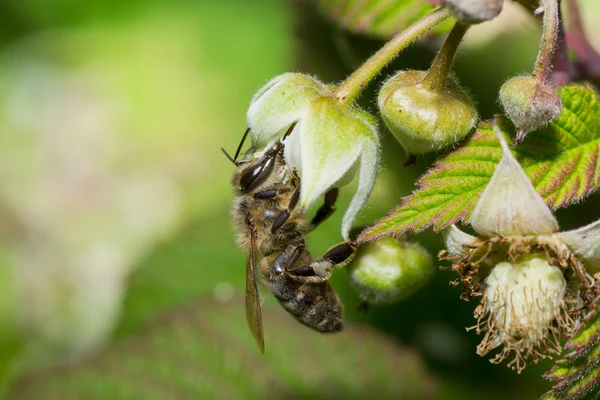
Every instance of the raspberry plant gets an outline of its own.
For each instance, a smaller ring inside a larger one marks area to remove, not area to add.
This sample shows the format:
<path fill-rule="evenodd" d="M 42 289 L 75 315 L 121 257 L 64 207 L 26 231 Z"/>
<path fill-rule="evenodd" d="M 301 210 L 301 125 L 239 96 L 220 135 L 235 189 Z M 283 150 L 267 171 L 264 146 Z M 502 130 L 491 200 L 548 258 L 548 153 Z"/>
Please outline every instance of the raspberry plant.
<path fill-rule="evenodd" d="M 37 256 L 35 266 L 52 265 L 56 275 L 38 275 L 36 290 L 17 298 L 8 268 L 0 270 L 3 288 L 0 375 L 0 394 L 12 398 L 279 398 L 456 398 L 531 397 L 534 392 L 549 399 L 598 398 L 600 328 L 598 286 L 600 260 L 598 211 L 600 112 L 597 92 L 600 58 L 585 35 L 576 0 L 533 0 L 297 0 L 293 14 L 317 13 L 329 21 L 328 30 L 296 26 L 301 40 L 314 36 L 318 42 L 300 48 L 297 65 L 289 66 L 292 44 L 289 2 L 271 1 L 203 2 L 127 2 L 132 15 L 113 18 L 122 1 L 96 0 L 65 3 L 9 1 L 5 21 L 24 11 L 7 32 L 44 29 L 45 33 L 18 42 L 0 61 L 3 77 L 3 177 L 0 214 L 10 216 L 0 261 L 28 272 L 13 260 L 23 250 Z M 266 301 L 269 351 L 263 356 L 254 348 L 243 317 L 243 253 L 234 251 L 228 214 L 231 166 L 216 149 L 236 145 L 245 110 L 253 147 L 260 152 L 296 124 L 286 143 L 286 162 L 305 182 L 300 209 L 307 210 L 333 188 L 342 188 L 337 214 L 307 238 L 315 252 L 344 236 L 360 245 L 354 263 L 333 275 L 333 284 L 346 304 L 347 332 L 327 337 L 305 330 Z M 145 208 L 151 201 L 131 201 L 130 193 L 180 202 L 169 188 L 184 175 L 187 213 L 176 217 L 191 227 L 160 244 L 131 275 L 133 265 L 117 257 L 94 264 L 70 247 L 97 249 L 96 242 L 116 244 L 130 260 L 157 240 L 158 221 L 174 217 L 166 206 Z M 82 132 L 96 133 L 99 125 L 88 123 L 93 111 L 113 122 L 106 125 L 112 146 L 83 146 L 67 153 L 54 135 L 30 131 L 39 125 L 63 135 L 66 129 L 77 145 Z M 103 203 L 77 178 L 95 159 L 112 177 Z M 521 36 L 540 47 L 504 42 L 506 48 L 464 42 L 480 40 L 478 27 L 496 27 L 508 41 Z M 32 165 L 30 157 L 40 149 L 52 149 L 48 161 L 60 160 L 60 179 L 44 180 L 46 164 Z M 94 201 L 102 218 L 78 219 L 79 208 L 71 206 L 74 192 Z M 45 26 L 53 18 L 74 22 L 77 10 L 90 19 L 100 4 L 111 21 Z M 528 28 L 518 32 L 500 21 L 510 7 L 529 15 Z M 49 363 L 69 361 L 61 368 L 35 369 L 36 349 L 61 351 Z M 121 105 L 151 103 L 136 113 L 100 110 L 113 97 Z M 419 348 L 419 354 L 356 320 L 366 319 Z M 123 224 L 123 207 L 111 208 L 117 197 L 145 223 Z M 113 64 L 115 73 L 82 91 L 72 91 Z M 117 262 L 117 287 L 97 277 Z M 59 224 L 51 217 L 53 199 L 64 200 Z M 152 175 L 155 185 L 138 187 L 137 170 L 141 179 Z M 57 193 L 25 190 L 34 182 Z M 76 118 L 55 118 L 76 105 Z M 10 323 L 13 318 L 31 317 L 26 327 Z M 486 93 L 499 100 L 497 110 L 486 104 Z M 90 290 L 69 291 L 82 278 Z M 445 248 L 434 262 L 434 240 Z M 521 376 L 487 360 L 525 371 Z M 193 164 L 202 180 L 189 181 Z M 366 316 L 354 310 L 361 303 L 370 310 Z M 118 147 L 113 163 L 103 156 Z M 104 304 L 123 304 L 107 314 Z M 259 86 L 274 77 L 266 86 L 248 103 Z M 447 371 L 428 370 L 435 361 Z M 335 52 L 344 66 L 330 62 Z M 24 99 L 27 112 L 16 113 Z M 108 342 L 113 327 L 116 344 Z M 141 170 L 136 158 L 145 154 Z M 356 191 L 345 188 L 354 179 Z"/>
<path fill-rule="evenodd" d="M 411 166 L 420 154 L 434 152 L 443 153 L 416 183 L 417 188 L 386 216 L 362 230 L 354 242 L 365 247 L 350 271 L 368 271 L 351 275 L 352 284 L 365 303 L 377 304 L 379 298 L 399 300 L 398 290 L 409 284 L 395 278 L 386 280 L 390 265 L 399 270 L 406 268 L 389 260 L 385 246 L 368 243 L 392 236 L 400 239 L 429 227 L 445 235 L 447 250 L 440 253 L 440 261 L 449 260 L 459 277 L 454 283 L 463 285 L 462 299 L 482 298 L 474 313 L 478 322 L 474 329 L 485 337 L 476 351 L 482 356 L 498 351 L 491 361 L 497 363 L 507 360 L 508 365 L 520 373 L 528 363 L 559 354 L 564 343 L 575 352 L 568 353 L 547 376 L 558 381 L 546 398 L 579 398 L 600 392 L 598 359 L 593 356 L 600 327 L 596 318 L 600 256 L 600 223 L 595 222 L 576 230 L 561 232 L 551 211 L 585 200 L 600 184 L 600 99 L 591 81 L 599 77 L 600 57 L 588 43 L 578 18 L 577 2 L 564 2 L 574 22 L 567 26 L 562 18 L 559 0 L 520 0 L 521 7 L 540 19 L 541 33 L 538 54 L 530 74 L 508 78 L 497 94 L 505 115 L 483 116 L 492 118 L 480 122 L 475 100 L 452 73 L 453 58 L 471 24 L 492 23 L 503 7 L 503 0 L 445 0 L 366 1 L 316 0 L 317 9 L 349 32 L 389 40 L 341 82 L 319 83 L 319 95 L 306 93 L 313 84 L 305 85 L 299 81 L 318 82 L 304 75 L 264 104 L 253 103 L 247 115 L 251 131 L 257 114 L 266 123 L 259 126 L 253 145 L 254 152 L 265 148 L 264 137 L 286 141 L 286 161 L 291 170 L 311 171 L 302 184 L 313 196 L 303 203 L 302 211 L 329 188 L 343 186 L 351 179 L 358 159 L 368 160 L 366 168 L 361 163 L 357 195 L 344 219 L 342 233 L 347 240 L 352 222 L 373 187 L 379 156 L 372 148 L 377 139 L 361 139 L 359 125 L 366 124 L 369 138 L 378 136 L 374 116 L 357 104 L 377 75 L 411 43 L 431 32 L 448 35 L 428 70 L 396 71 L 378 90 L 378 112 L 385 130 L 391 132 L 406 152 L 405 166 Z M 478 236 L 460 232 L 455 223 L 470 223 Z M 422 280 L 409 283 L 418 287 L 426 283 L 427 261 L 420 264 Z M 268 123 L 286 118 L 287 122 L 270 130 Z M 317 101 L 329 104 L 312 112 Z M 289 123 L 298 124 L 287 138 Z M 288 111 L 298 107 L 299 113 L 291 117 Z M 575 58 L 570 60 L 568 52 L 573 47 Z M 260 93 L 270 90 L 270 82 Z M 347 122 L 355 118 L 357 127 Z"/>

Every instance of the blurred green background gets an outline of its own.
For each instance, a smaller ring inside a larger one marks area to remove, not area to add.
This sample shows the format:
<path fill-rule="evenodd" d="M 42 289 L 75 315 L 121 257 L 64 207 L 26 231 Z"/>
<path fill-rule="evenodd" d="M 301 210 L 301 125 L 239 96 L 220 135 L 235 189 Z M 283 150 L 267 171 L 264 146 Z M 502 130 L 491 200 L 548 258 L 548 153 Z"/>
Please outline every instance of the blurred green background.
<path fill-rule="evenodd" d="M 252 94 L 271 77 L 287 71 L 308 72 L 328 81 L 339 81 L 382 43 L 378 40 L 346 33 L 318 14 L 308 1 L 102 0 L 4 0 L 0 5 L 0 376 L 3 396 L 18 399 L 309 398 L 405 398 L 474 399 L 537 398 L 551 386 L 539 376 L 553 364 L 549 360 L 527 368 L 521 376 L 474 355 L 478 336 L 463 329 L 474 324 L 471 305 L 458 300 L 459 290 L 448 286 L 453 274 L 440 271 L 426 289 L 400 304 L 363 313 L 355 311 L 360 302 L 350 289 L 343 269 L 331 278 L 345 305 L 348 329 L 339 335 L 322 337 L 297 324 L 268 296 L 265 301 L 266 355 L 259 355 L 247 329 L 243 308 L 244 254 L 236 248 L 230 218 L 232 164 L 220 153 L 220 146 L 233 152 L 245 128 L 245 111 Z M 506 77 L 530 70 L 537 51 L 538 31 L 535 22 L 511 2 L 498 19 L 470 31 L 456 62 L 456 74 L 476 99 L 483 119 L 498 113 L 497 90 Z M 356 223 L 364 226 L 385 215 L 413 186 L 412 182 L 435 160 L 436 154 L 419 159 L 416 166 L 405 169 L 402 149 L 384 131 L 382 139 L 384 151 L 383 169 L 368 207 Z M 427 68 L 440 40 L 432 37 L 407 51 L 390 68 Z M 600 218 L 597 193 L 583 203 L 557 213 L 565 229 Z M 340 240 L 340 210 L 308 238 L 314 256 Z M 581 1 L 588 27 L 600 23 L 600 6 L 593 0 Z M 440 238 L 429 231 L 414 237 L 436 254 L 441 248 Z M 345 189 L 338 209 L 342 210 L 353 190 Z M 365 107 L 373 107 L 372 92 L 363 96 Z M 600 38 L 590 35 L 598 47 Z"/>

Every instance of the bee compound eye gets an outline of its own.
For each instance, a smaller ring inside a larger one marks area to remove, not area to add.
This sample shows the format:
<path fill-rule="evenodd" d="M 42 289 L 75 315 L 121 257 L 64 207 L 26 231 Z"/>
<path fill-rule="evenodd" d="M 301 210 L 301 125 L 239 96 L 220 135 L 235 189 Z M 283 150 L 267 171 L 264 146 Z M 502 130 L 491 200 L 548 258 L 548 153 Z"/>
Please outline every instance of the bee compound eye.
<path fill-rule="evenodd" d="M 245 192 L 249 191 L 258 178 L 261 174 L 265 166 L 261 163 L 262 164 L 257 164 L 249 168 L 242 173 L 240 180 L 240 186 L 241 190 Z"/>
<path fill-rule="evenodd" d="M 240 189 L 243 192 L 249 192 L 257 187 L 268 178 L 272 171 L 274 166 L 275 154 L 270 152 L 263 157 L 261 161 L 249 167 L 242 172 L 239 183 Z"/>

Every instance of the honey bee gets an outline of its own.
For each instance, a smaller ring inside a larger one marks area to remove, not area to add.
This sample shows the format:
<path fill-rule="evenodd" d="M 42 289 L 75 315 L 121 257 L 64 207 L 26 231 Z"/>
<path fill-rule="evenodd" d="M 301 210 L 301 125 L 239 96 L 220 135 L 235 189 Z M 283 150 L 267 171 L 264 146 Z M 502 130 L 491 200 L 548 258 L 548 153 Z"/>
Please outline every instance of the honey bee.
<path fill-rule="evenodd" d="M 278 299 L 283 308 L 303 324 L 319 332 L 337 332 L 343 329 L 343 307 L 336 293 L 328 282 L 334 267 L 349 261 L 355 250 L 351 243 L 343 242 L 329 249 L 321 259 L 314 260 L 306 247 L 304 236 L 332 214 L 338 193 L 336 188 L 326 193 L 324 203 L 310 222 L 294 211 L 300 196 L 300 182 L 298 176 L 288 171 L 283 156 L 284 144 L 280 141 L 260 155 L 248 161 L 236 161 L 249 130 L 247 129 L 233 159 L 225 151 L 225 155 L 238 167 L 232 180 L 237 195 L 233 207 L 233 217 L 240 247 L 247 252 L 245 301 L 247 322 L 259 349 L 264 353 L 264 338 L 261 309 L 256 276 L 258 272 L 260 282 Z M 285 136 L 294 128 L 292 124 Z"/>

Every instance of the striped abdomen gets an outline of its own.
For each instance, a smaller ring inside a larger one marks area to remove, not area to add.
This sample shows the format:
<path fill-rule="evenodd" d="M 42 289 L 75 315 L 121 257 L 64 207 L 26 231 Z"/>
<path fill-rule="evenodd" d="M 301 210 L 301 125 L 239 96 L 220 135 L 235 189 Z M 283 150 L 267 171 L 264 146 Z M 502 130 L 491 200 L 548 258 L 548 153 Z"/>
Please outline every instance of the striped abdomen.
<path fill-rule="evenodd" d="M 297 290 L 292 292 L 288 290 L 285 296 L 278 296 L 278 293 L 274 293 L 283 307 L 301 323 L 319 332 L 337 332 L 343 329 L 343 307 L 337 295 L 331 286 L 327 282 L 317 283 L 303 283 L 298 285 L 298 282 L 290 282 L 289 286 L 297 286 Z"/>

